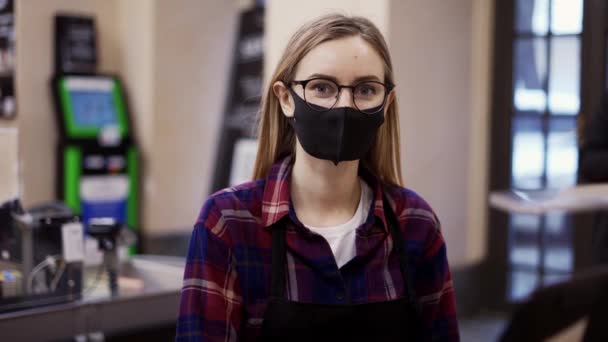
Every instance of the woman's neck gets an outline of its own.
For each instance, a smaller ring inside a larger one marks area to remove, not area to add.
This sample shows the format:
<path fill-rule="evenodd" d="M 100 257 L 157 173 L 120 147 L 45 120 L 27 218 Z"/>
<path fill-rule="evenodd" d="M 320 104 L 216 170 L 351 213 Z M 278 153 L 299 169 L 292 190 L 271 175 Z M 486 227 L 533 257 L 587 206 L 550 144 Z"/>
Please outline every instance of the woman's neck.
<path fill-rule="evenodd" d="M 292 171 L 290 189 L 292 201 L 299 220 L 306 225 L 320 227 L 338 225 L 348 221 L 354 214 L 358 206 L 361 194 L 361 188 L 358 176 L 358 169 L 359 161 L 352 161 L 340 162 L 337 166 L 332 162 L 315 158 L 307 154 L 298 146 L 298 156 L 295 161 Z"/>

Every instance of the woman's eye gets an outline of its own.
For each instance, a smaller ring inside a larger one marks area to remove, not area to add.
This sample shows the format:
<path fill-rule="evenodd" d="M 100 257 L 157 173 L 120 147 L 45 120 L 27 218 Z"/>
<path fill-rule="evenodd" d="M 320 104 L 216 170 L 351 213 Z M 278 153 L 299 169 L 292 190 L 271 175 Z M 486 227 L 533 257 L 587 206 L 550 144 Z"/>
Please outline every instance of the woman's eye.
<path fill-rule="evenodd" d="M 360 87 L 358 90 L 359 95 L 366 96 L 370 96 L 375 95 L 376 92 L 374 88 L 370 87 Z"/>
<path fill-rule="evenodd" d="M 326 85 L 320 84 L 315 86 L 315 91 L 319 92 L 320 93 L 327 93 L 329 91 L 329 87 Z"/>

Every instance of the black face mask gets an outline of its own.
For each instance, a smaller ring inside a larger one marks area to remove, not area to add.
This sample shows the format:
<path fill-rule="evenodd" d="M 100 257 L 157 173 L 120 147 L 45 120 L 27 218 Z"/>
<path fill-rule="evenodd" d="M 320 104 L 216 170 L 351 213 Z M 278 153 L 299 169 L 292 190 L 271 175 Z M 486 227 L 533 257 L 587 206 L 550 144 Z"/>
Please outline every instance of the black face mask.
<path fill-rule="evenodd" d="M 382 111 L 375 114 L 365 114 L 354 108 L 348 107 L 333 108 L 329 110 L 322 107 L 313 105 L 324 112 L 314 110 L 296 93 L 290 88 L 295 105 L 294 115 L 289 121 L 295 132 L 301 145 L 305 151 L 316 158 L 333 161 L 336 166 L 341 161 L 357 160 L 364 158 L 373 143 L 378 129 L 384 121 L 384 116 Z"/>

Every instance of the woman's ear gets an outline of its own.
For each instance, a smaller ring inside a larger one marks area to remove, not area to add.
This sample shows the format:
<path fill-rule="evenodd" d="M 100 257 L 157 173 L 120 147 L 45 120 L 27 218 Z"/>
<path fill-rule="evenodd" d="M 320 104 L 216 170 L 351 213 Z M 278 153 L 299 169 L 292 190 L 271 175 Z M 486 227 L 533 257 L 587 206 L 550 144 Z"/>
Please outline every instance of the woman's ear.
<path fill-rule="evenodd" d="M 385 103 L 384 112 L 386 116 L 386 113 L 390 107 L 392 105 L 395 98 L 395 93 L 394 89 L 392 90 L 391 90 L 387 96 L 386 105 Z"/>
<path fill-rule="evenodd" d="M 283 114 L 288 117 L 293 117 L 295 108 L 294 103 L 288 88 L 282 81 L 277 81 L 272 85 L 273 92 L 279 101 Z"/>

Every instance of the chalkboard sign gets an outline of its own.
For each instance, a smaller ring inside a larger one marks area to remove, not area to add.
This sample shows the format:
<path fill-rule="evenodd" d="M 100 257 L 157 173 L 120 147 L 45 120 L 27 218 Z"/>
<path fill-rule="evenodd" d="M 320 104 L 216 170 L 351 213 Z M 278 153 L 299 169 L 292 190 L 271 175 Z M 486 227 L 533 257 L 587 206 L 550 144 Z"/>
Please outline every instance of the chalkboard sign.
<path fill-rule="evenodd" d="M 240 13 L 240 23 L 233 60 L 232 74 L 226 103 L 222 128 L 218 144 L 215 172 L 212 187 L 214 191 L 233 185 L 230 180 L 243 179 L 239 175 L 243 174 L 243 170 L 252 167 L 251 147 L 235 149 L 235 146 L 251 146 L 253 142 L 256 116 L 260 104 L 262 88 L 263 60 L 264 10 L 262 6 L 257 6 Z M 242 170 L 232 170 L 233 165 L 238 166 Z M 235 158 L 241 158 L 244 160 L 232 160 Z"/>
<path fill-rule="evenodd" d="M 55 68 L 56 74 L 62 74 L 66 73 L 77 74 L 93 74 L 96 72 L 97 60 L 97 50 L 95 21 L 93 17 L 69 15 L 62 14 L 55 16 Z"/>

